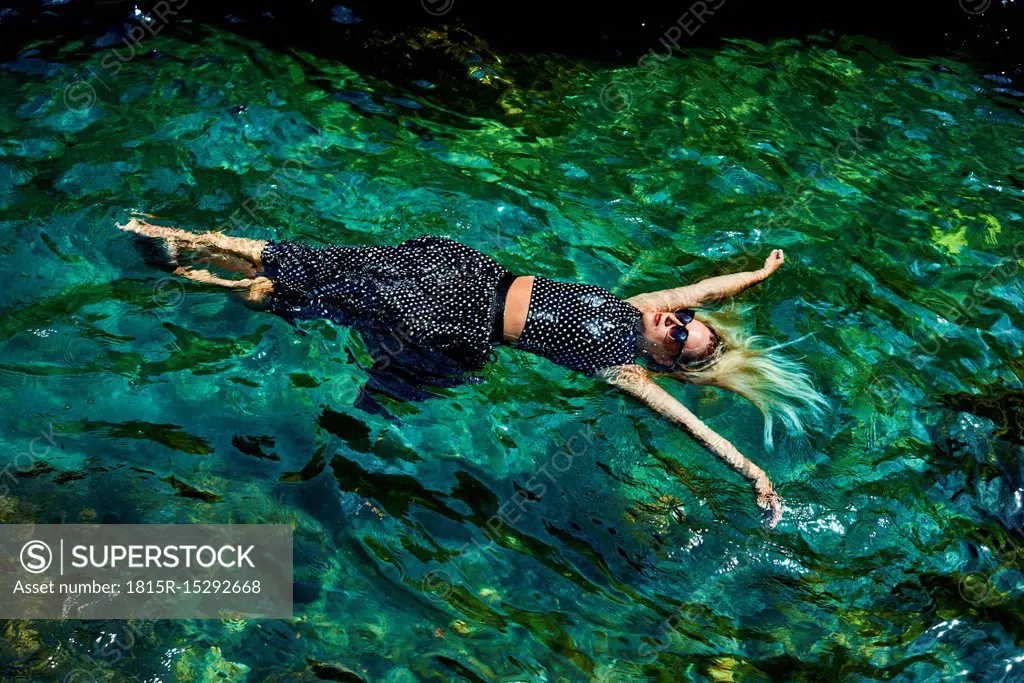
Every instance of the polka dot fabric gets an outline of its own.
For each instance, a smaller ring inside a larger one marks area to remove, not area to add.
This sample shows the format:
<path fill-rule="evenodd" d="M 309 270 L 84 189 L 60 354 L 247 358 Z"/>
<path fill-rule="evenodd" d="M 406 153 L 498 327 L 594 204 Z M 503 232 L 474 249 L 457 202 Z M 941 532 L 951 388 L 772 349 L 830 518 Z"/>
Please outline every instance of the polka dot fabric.
<path fill-rule="evenodd" d="M 445 237 L 423 236 L 393 246 L 317 247 L 295 242 L 268 242 L 262 254 L 265 275 L 275 282 L 275 294 L 268 299 L 266 309 L 287 319 L 324 318 L 340 324 L 399 334 L 412 343 L 447 355 L 467 370 L 479 369 L 491 359 L 493 348 L 491 337 L 497 282 L 506 272 L 494 259 Z"/>
<path fill-rule="evenodd" d="M 517 348 L 538 354 L 566 367 L 591 374 L 602 368 L 635 362 L 637 342 L 642 313 L 632 305 L 619 299 L 605 289 L 591 285 L 558 282 L 541 277 L 535 277 L 526 323 Z"/>

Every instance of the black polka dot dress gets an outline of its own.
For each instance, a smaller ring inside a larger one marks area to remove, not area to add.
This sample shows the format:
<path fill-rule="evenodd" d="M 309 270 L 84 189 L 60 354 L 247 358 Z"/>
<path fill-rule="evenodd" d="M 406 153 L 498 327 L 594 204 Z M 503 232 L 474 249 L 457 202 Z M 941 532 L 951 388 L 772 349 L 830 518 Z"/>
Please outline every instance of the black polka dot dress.
<path fill-rule="evenodd" d="M 637 343 L 642 315 L 638 309 L 602 288 L 591 285 L 558 282 L 541 277 L 535 277 L 526 323 L 517 348 L 538 354 L 566 367 L 591 374 L 602 368 L 618 365 L 635 363 L 637 355 Z"/>
<path fill-rule="evenodd" d="M 268 242 L 262 254 L 265 275 L 275 282 L 275 292 L 267 301 L 267 309 L 293 322 L 297 319 L 324 318 L 343 325 L 400 335 L 412 344 L 446 355 L 467 370 L 479 369 L 492 358 L 497 281 L 508 274 L 494 259 L 445 237 L 423 236 L 393 246 L 317 247 L 296 242 Z"/>

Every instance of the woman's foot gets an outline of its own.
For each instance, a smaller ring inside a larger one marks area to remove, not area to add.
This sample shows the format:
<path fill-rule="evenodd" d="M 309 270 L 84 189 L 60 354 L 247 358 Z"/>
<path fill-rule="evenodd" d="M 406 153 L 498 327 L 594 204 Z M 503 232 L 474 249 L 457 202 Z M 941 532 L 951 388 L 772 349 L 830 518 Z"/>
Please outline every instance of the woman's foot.
<path fill-rule="evenodd" d="M 184 231 L 168 227 L 152 225 L 133 216 L 126 225 L 116 224 L 119 229 L 152 238 L 163 238 L 168 239 L 181 238 L 191 234 Z"/>
<path fill-rule="evenodd" d="M 119 229 L 134 233 L 138 236 L 134 242 L 144 262 L 150 267 L 167 272 L 173 272 L 175 268 L 179 267 L 180 245 L 179 241 L 170 235 L 157 233 L 158 230 L 169 230 L 148 224 L 133 217 L 126 225 L 116 224 Z M 162 243 L 155 240 L 159 237 L 163 237 Z"/>

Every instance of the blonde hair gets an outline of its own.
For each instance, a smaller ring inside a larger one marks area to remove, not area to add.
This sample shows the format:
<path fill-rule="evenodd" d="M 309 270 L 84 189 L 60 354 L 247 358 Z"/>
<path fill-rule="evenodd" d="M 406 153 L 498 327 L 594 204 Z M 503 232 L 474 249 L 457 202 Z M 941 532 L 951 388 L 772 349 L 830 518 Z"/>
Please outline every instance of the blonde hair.
<path fill-rule="evenodd" d="M 700 318 L 718 335 L 720 342 L 707 363 L 694 367 L 683 367 L 666 375 L 690 384 L 715 386 L 735 392 L 750 400 L 764 415 L 764 442 L 769 449 L 773 446 L 772 429 L 777 417 L 792 434 L 805 434 L 805 416 L 816 422 L 821 417 L 828 404 L 825 398 L 816 388 L 806 370 L 796 361 L 778 351 L 806 337 L 778 345 L 763 336 L 751 334 L 742 321 L 743 308 L 712 313 L 701 311 Z"/>

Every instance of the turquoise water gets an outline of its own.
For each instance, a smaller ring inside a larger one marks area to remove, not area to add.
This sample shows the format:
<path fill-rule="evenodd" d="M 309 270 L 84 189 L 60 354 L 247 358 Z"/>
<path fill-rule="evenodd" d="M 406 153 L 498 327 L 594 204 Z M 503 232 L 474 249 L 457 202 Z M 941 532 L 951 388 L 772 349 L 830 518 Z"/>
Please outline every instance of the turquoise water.
<path fill-rule="evenodd" d="M 2 522 L 289 522 L 295 527 L 296 611 L 291 621 L 6 622 L 1 675 L 29 680 L 371 680 L 1020 680 L 1021 660 L 1022 396 L 1022 96 L 1008 80 L 952 61 L 908 59 L 870 41 L 734 42 L 643 68 L 580 64 L 558 57 L 499 55 L 437 33 L 410 39 L 409 72 L 422 51 L 444 54 L 456 67 L 430 81 L 382 82 L 313 55 L 272 51 L 229 34 L 195 27 L 191 44 L 161 34 L 136 56 L 71 43 L 53 60 L 29 54 L 1 69 L 0 218 L 6 232 L 0 308 L 2 451 L 12 473 L 0 505 Z M 182 226 L 256 237 L 345 244 L 394 243 L 424 233 L 444 233 L 493 255 L 511 270 L 603 285 L 624 296 L 754 266 L 775 246 L 787 250 L 787 265 L 766 284 L 740 297 L 757 331 L 782 341 L 815 332 L 795 348 L 832 402 L 827 419 L 805 439 L 783 438 L 771 453 L 761 445 L 761 420 L 749 403 L 711 389 L 673 387 L 673 392 L 771 474 L 787 504 L 779 529 L 763 531 L 748 486 L 676 429 L 584 377 L 503 348 L 477 382 L 432 391 L 426 400 L 400 401 L 365 386 L 372 349 L 355 334 L 323 322 L 304 323 L 305 337 L 272 316 L 251 312 L 221 292 L 169 279 L 144 264 L 127 236 L 113 228 L 134 209 Z"/>

